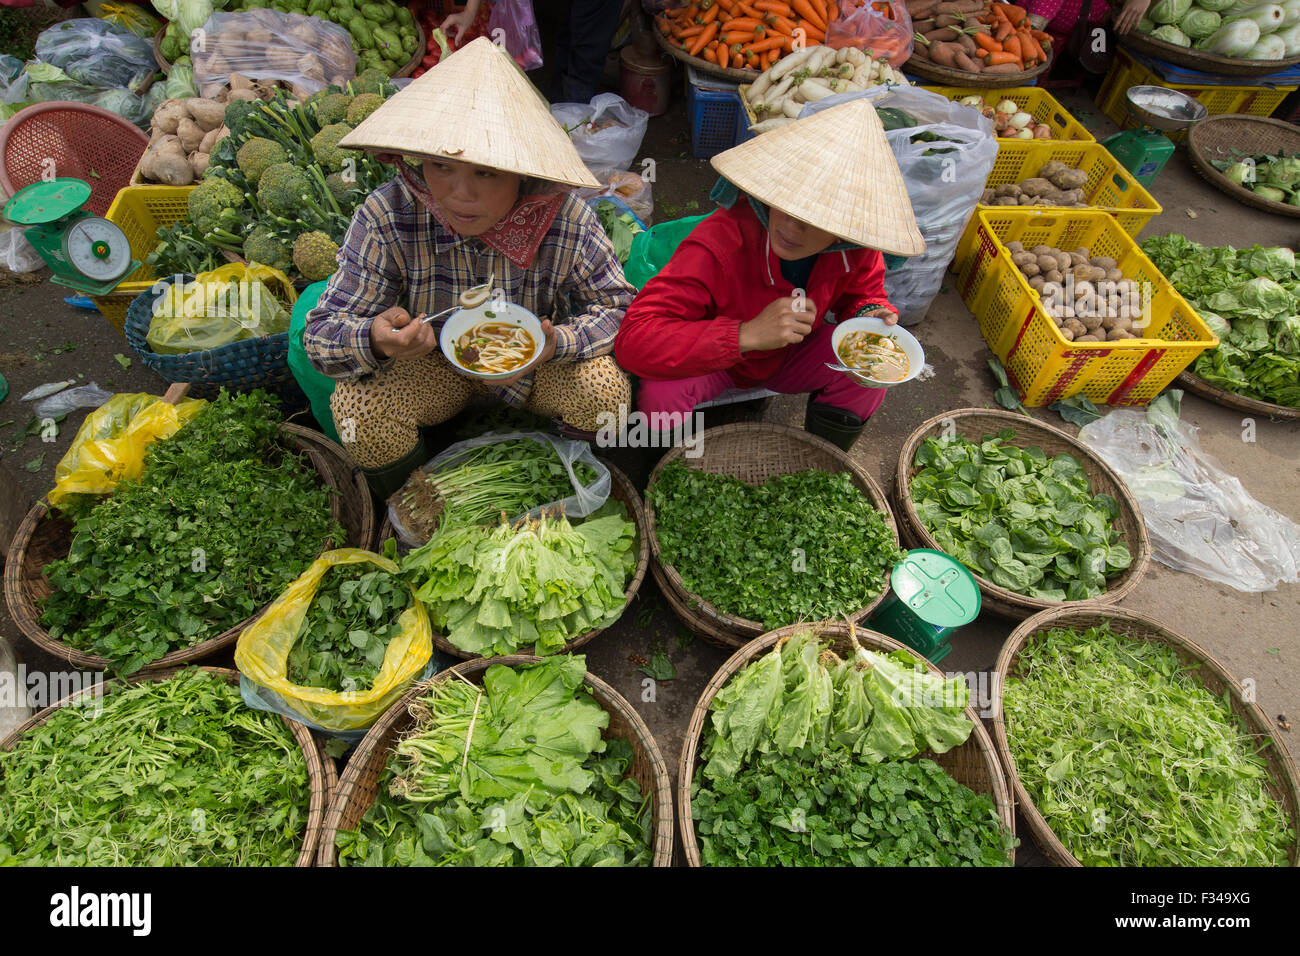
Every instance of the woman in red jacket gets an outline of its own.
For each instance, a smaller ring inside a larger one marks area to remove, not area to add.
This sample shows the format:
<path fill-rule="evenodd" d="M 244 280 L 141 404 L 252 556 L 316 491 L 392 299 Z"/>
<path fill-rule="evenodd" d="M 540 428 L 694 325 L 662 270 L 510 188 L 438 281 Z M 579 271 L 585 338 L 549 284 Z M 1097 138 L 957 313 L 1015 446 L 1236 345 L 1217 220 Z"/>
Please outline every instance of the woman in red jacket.
<path fill-rule="evenodd" d="M 714 157 L 711 163 L 723 178 L 712 196 L 723 208 L 699 223 L 659 274 L 649 281 L 627 311 L 616 338 L 615 355 L 620 366 L 641 377 L 638 408 L 654 421 L 681 423 L 695 407 L 734 387 L 763 387 L 786 394 L 811 393 L 805 428 L 848 450 L 882 401 L 886 390 L 866 388 L 825 366 L 834 356 L 827 316 L 883 315 L 890 324 L 898 320 L 885 295 L 883 251 L 910 257 L 925 251 L 902 179 L 873 106 L 859 98 L 764 134 Z"/>

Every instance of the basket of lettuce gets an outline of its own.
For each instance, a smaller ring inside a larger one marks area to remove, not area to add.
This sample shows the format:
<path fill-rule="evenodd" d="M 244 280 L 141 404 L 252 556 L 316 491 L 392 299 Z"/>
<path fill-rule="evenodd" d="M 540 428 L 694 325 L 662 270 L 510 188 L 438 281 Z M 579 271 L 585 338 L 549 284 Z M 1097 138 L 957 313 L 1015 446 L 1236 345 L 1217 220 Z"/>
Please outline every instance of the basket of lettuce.
<path fill-rule="evenodd" d="M 1134 29 L 1120 40 L 1123 44 L 1141 53 L 1207 73 L 1232 76 L 1264 76 L 1284 70 L 1300 61 L 1300 0 L 1282 0 L 1278 4 L 1256 0 L 1155 0 Z"/>
<path fill-rule="evenodd" d="M 1300 419 L 1300 265 L 1290 248 L 1257 246 L 1239 250 L 1229 246 L 1213 247 L 1200 245 L 1177 233 L 1143 240 L 1142 248 L 1220 339 L 1218 348 L 1204 352 L 1177 380 L 1180 385 L 1209 400 L 1233 409 L 1280 418 Z"/>

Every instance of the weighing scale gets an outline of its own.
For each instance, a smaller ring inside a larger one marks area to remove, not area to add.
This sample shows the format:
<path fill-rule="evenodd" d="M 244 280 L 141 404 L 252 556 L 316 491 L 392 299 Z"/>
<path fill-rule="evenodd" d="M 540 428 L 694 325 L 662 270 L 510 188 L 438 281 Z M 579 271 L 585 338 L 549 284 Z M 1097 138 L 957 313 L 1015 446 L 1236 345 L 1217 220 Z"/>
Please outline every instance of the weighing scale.
<path fill-rule="evenodd" d="M 58 178 L 26 186 L 9 199 L 4 208 L 4 216 L 12 222 L 27 226 L 24 236 L 53 271 L 52 281 L 88 295 L 106 295 L 141 265 L 140 261 L 132 258 L 129 240 L 117 225 L 82 208 L 91 195 L 91 185 L 76 178 Z"/>
<path fill-rule="evenodd" d="M 1209 112 L 1204 105 L 1180 92 L 1156 86 L 1131 86 L 1126 95 L 1128 116 L 1142 127 L 1122 131 L 1101 142 L 1121 164 L 1130 171 L 1142 186 L 1149 189 L 1174 152 L 1174 144 L 1162 133 L 1181 131 L 1206 118 Z"/>

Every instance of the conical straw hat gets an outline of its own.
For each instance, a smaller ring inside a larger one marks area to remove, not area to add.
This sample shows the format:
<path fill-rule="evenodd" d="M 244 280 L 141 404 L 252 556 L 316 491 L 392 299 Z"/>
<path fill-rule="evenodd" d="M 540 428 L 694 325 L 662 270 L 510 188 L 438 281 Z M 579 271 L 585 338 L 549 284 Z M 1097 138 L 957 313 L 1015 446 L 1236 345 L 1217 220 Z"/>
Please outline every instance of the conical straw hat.
<path fill-rule="evenodd" d="M 861 97 L 760 135 L 712 158 L 712 167 L 741 190 L 799 220 L 854 243 L 893 254 L 911 257 L 923 253 L 925 248 L 900 171 L 873 105 Z"/>
<path fill-rule="evenodd" d="M 598 187 L 601 183 L 589 172 L 562 126 L 554 119 L 542 97 L 506 52 L 482 36 L 443 60 L 384 103 L 339 142 L 341 146 L 461 161 L 574 186 Z"/>

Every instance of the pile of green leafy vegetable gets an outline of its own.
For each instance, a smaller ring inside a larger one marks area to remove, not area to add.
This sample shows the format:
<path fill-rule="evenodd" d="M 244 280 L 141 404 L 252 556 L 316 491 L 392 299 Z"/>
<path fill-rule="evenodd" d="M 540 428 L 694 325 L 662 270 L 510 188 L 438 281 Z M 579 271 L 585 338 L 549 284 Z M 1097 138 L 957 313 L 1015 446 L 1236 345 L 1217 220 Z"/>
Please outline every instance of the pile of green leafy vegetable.
<path fill-rule="evenodd" d="M 431 623 L 462 651 L 487 656 L 510 654 L 531 646 L 539 656 L 561 651 L 569 640 L 591 630 L 606 627 L 620 616 L 626 604 L 625 586 L 637 562 L 633 547 L 636 530 L 619 501 L 611 501 L 576 526 L 562 516 L 544 516 L 514 525 L 503 522 L 492 528 L 475 525 L 442 528 L 427 544 L 404 557 L 402 567 L 428 611 Z"/>
<path fill-rule="evenodd" d="M 305 835 L 310 799 L 306 761 L 287 724 L 278 716 L 245 708 L 237 686 L 202 670 L 188 670 L 171 678 L 113 690 L 101 699 L 58 710 L 48 721 L 25 734 L 13 750 L 0 753 L 0 866 L 289 866 L 295 863 Z"/>
<path fill-rule="evenodd" d="M 1213 386 L 1247 397 L 1289 407 L 1300 407 L 1300 270 L 1293 249 L 1257 246 L 1246 249 L 1202 246 L 1176 233 L 1143 240 L 1141 247 L 1220 340 L 1219 347 L 1199 355 L 1190 370 Z"/>
<path fill-rule="evenodd" d="M 504 517 L 514 520 L 536 507 L 573 496 L 574 483 L 553 445 L 526 437 L 478 446 L 440 464 L 436 470 L 418 469 L 393 499 L 397 517 L 408 534 L 426 543 L 440 526 L 491 525 Z M 588 464 L 578 461 L 574 463 L 574 472 L 580 485 L 589 487 L 596 479 L 596 473 Z"/>
<path fill-rule="evenodd" d="M 1056 836 L 1081 863 L 1100 866 L 1284 866 L 1295 835 L 1283 806 L 1268 792 L 1262 743 L 1234 716 L 1226 699 L 1211 694 L 1170 647 L 1120 636 L 1104 626 L 1082 632 L 1058 627 L 1036 634 L 1020 653 L 1015 674 L 1005 680 L 1003 694 L 1008 742 L 1020 779 Z"/>
<path fill-rule="evenodd" d="M 287 679 L 298 686 L 326 688 L 333 691 L 361 692 L 369 689 L 382 666 L 390 641 L 401 631 L 400 616 L 411 604 L 411 590 L 399 576 L 366 562 L 333 566 L 325 572 L 303 620 L 298 637 L 287 658 Z"/>
<path fill-rule="evenodd" d="M 1094 494 L 1087 475 L 1077 458 L 1065 453 L 1049 458 L 1040 448 L 1012 446 L 1015 430 L 1007 429 L 976 444 L 961 436 L 928 438 L 917 451 L 913 464 L 918 470 L 911 482 L 911 494 L 918 516 L 940 548 L 980 575 L 1008 590 L 1050 601 L 1082 601 L 1105 592 L 1107 579 L 1130 567 L 1131 554 L 1114 522 L 1120 513 L 1118 503 L 1108 494 Z"/>
<path fill-rule="evenodd" d="M 520 667 L 493 666 L 485 672 L 482 688 L 454 678 L 433 682 L 426 696 L 412 706 L 417 728 L 395 747 L 380 778 L 378 796 L 355 830 L 337 833 L 340 865 L 592 866 L 649 865 L 652 824 L 649 802 L 634 779 L 626 776 L 634 757 L 630 744 L 621 739 L 601 740 L 610 717 L 584 687 L 585 658 L 574 654 Z"/>
<path fill-rule="evenodd" d="M 752 486 L 732 476 L 706 473 L 674 460 L 665 467 L 647 494 L 656 511 L 656 527 L 663 563 L 677 569 L 687 590 L 710 602 L 718 609 L 774 628 L 806 620 L 826 620 L 855 612 L 873 601 L 884 589 L 887 575 L 903 554 L 886 519 L 854 485 L 849 474 L 813 470 L 771 477 L 760 486 Z"/>
<path fill-rule="evenodd" d="M 260 391 L 233 396 L 223 392 L 169 439 L 155 442 L 146 453 L 141 477 L 123 482 L 105 499 L 77 500 L 70 514 L 75 520 L 69 554 L 44 568 L 53 590 L 39 619 L 53 637 L 83 651 L 108 658 L 121 673 L 130 673 L 176 649 L 193 646 L 238 624 L 269 602 L 304 571 L 331 540 L 340 544 L 345 534 L 330 514 L 330 491 L 306 461 L 277 443 L 280 416 L 274 400 Z"/>
<path fill-rule="evenodd" d="M 596 206 L 595 210 L 604 230 L 611 241 L 620 263 L 626 264 L 630 255 L 633 238 L 644 230 L 630 212 L 619 214 L 618 209 L 613 203 L 607 200 L 602 200 Z"/>
<path fill-rule="evenodd" d="M 910 761 L 922 752 L 943 753 L 967 741 L 974 727 L 963 711 L 970 696 L 963 678 L 944 679 L 904 650 L 886 654 L 865 650 L 852 638 L 853 655 L 845 661 L 807 632 L 798 632 L 733 676 L 712 700 L 699 769 L 692 783 L 692 813 L 705 865 L 1008 865 L 1012 836 L 1002 825 L 991 799 L 956 782 L 930 760 Z"/>

